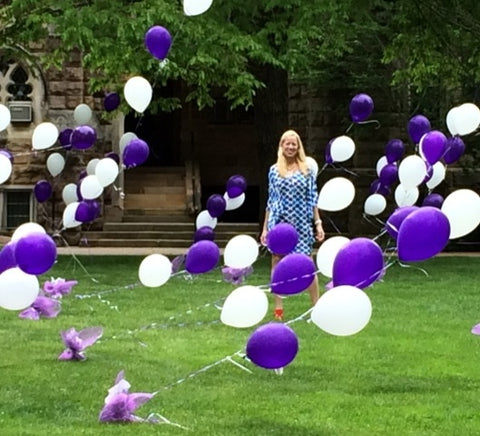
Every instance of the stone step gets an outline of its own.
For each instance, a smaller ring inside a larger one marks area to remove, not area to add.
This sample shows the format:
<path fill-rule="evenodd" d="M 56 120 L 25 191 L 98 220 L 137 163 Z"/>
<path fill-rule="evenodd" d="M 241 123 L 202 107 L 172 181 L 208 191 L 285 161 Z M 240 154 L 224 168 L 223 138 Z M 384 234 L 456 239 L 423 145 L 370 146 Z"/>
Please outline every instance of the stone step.
<path fill-rule="evenodd" d="M 193 241 L 184 239 L 123 239 L 117 238 L 111 239 L 107 238 L 97 239 L 91 239 L 85 236 L 86 245 L 93 247 L 160 247 L 164 248 L 168 247 L 173 248 L 182 248 L 187 249 L 192 245 Z M 229 240 L 224 239 L 215 239 L 215 242 L 219 248 L 224 249 Z M 125 254 L 129 254 L 127 249 Z"/>
<path fill-rule="evenodd" d="M 176 209 L 170 210 L 164 208 L 162 210 L 147 208 L 149 209 L 129 209 L 123 214 L 122 221 L 124 223 L 148 223 L 152 222 L 159 223 L 175 222 L 180 223 L 191 223 L 193 226 L 193 218 L 183 210 L 180 211 Z"/>
<path fill-rule="evenodd" d="M 134 209 L 151 208 L 155 207 L 159 210 L 163 210 L 161 209 L 167 205 L 169 210 L 176 209 L 180 210 L 185 209 L 186 201 L 186 193 L 178 194 L 158 193 L 160 194 L 126 194 L 124 202 L 124 209 Z"/>

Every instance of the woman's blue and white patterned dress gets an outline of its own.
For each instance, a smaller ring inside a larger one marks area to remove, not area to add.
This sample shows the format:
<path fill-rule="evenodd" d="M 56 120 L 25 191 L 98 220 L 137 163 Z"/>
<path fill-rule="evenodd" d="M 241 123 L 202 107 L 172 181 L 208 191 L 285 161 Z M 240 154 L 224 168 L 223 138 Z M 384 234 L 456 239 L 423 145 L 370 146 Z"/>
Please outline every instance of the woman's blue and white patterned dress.
<path fill-rule="evenodd" d="M 306 177 L 299 169 L 286 177 L 280 177 L 276 164 L 270 167 L 268 178 L 268 194 L 267 209 L 269 213 L 267 224 L 267 230 L 271 230 L 276 224 L 283 222 L 292 224 L 298 232 L 299 240 L 293 252 L 300 253 L 311 254 L 314 241 L 313 224 L 313 209 L 316 205 L 317 199 L 317 190 L 316 181 L 310 169 Z"/>

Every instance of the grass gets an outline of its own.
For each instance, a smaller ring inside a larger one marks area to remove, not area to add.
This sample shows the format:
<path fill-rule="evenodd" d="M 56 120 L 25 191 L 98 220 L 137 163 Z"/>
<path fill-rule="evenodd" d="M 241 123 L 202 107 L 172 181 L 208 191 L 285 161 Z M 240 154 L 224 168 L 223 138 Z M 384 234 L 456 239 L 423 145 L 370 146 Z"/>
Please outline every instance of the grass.
<path fill-rule="evenodd" d="M 183 275 L 172 278 L 161 288 L 127 287 L 138 282 L 138 267 L 143 257 L 78 257 L 60 256 L 56 264 L 40 282 L 52 276 L 79 280 L 73 294 L 64 298 L 62 311 L 57 318 L 32 321 L 19 319 L 16 312 L 0 310 L 0 333 L 1 337 L 0 430 L 1 435 L 112 435 L 149 434 L 242 435 L 474 435 L 480 432 L 479 396 L 480 380 L 480 339 L 470 333 L 471 327 L 480 321 L 478 272 L 480 257 L 437 257 L 409 268 L 396 265 L 389 268 L 383 280 L 367 290 L 373 305 L 373 318 L 363 331 L 351 337 L 333 337 L 304 320 L 290 324 L 299 337 L 300 352 L 282 376 L 242 361 L 253 373 L 248 373 L 227 362 L 207 368 L 213 363 L 244 348 L 249 335 L 254 329 L 234 329 L 218 323 L 219 313 L 213 304 L 227 296 L 235 286 L 222 282 L 219 270 L 187 280 Z M 137 412 L 141 417 L 155 411 L 191 430 L 166 425 L 98 423 L 98 415 L 108 389 L 120 369 L 124 369 L 134 392 L 161 392 Z M 104 326 L 104 339 L 86 351 L 88 359 L 83 362 L 61 362 L 56 359 L 63 348 L 58 332 L 72 326 L 78 329 L 96 325 Z M 287 299 L 285 305 L 287 318 L 294 318 L 308 309 L 308 295 L 301 294 Z M 268 259 L 259 259 L 247 284 L 267 285 L 269 277 Z M 108 291 L 101 297 L 78 299 L 73 296 L 101 292 Z M 158 328 L 140 329 L 155 322 Z"/>

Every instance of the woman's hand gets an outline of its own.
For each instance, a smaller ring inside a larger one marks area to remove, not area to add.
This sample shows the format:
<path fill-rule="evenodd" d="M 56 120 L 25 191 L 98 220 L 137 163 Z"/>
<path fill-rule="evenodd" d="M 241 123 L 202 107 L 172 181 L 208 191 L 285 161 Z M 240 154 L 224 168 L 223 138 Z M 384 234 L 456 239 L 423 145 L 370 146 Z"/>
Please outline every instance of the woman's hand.
<path fill-rule="evenodd" d="M 262 246 L 267 246 L 267 235 L 268 231 L 265 229 L 264 228 L 260 236 L 260 242 Z"/>
<path fill-rule="evenodd" d="M 325 234 L 321 222 L 320 222 L 315 225 L 315 236 L 317 241 L 322 242 L 325 238 Z"/>

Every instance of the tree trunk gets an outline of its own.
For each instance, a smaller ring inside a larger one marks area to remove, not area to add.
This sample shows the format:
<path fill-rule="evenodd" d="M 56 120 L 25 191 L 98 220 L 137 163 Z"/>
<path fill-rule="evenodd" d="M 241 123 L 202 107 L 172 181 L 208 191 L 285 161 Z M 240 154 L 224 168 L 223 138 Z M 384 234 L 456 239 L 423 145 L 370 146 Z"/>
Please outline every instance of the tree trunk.
<path fill-rule="evenodd" d="M 265 87 L 257 92 L 254 102 L 254 120 L 257 136 L 257 148 L 261 177 L 264 182 L 259 184 L 259 218 L 260 226 L 263 226 L 268 189 L 267 183 L 268 169 L 276 160 L 279 139 L 282 133 L 288 129 L 288 76 L 286 72 L 269 65 L 262 65 L 257 68 L 256 77 L 264 83 Z"/>

